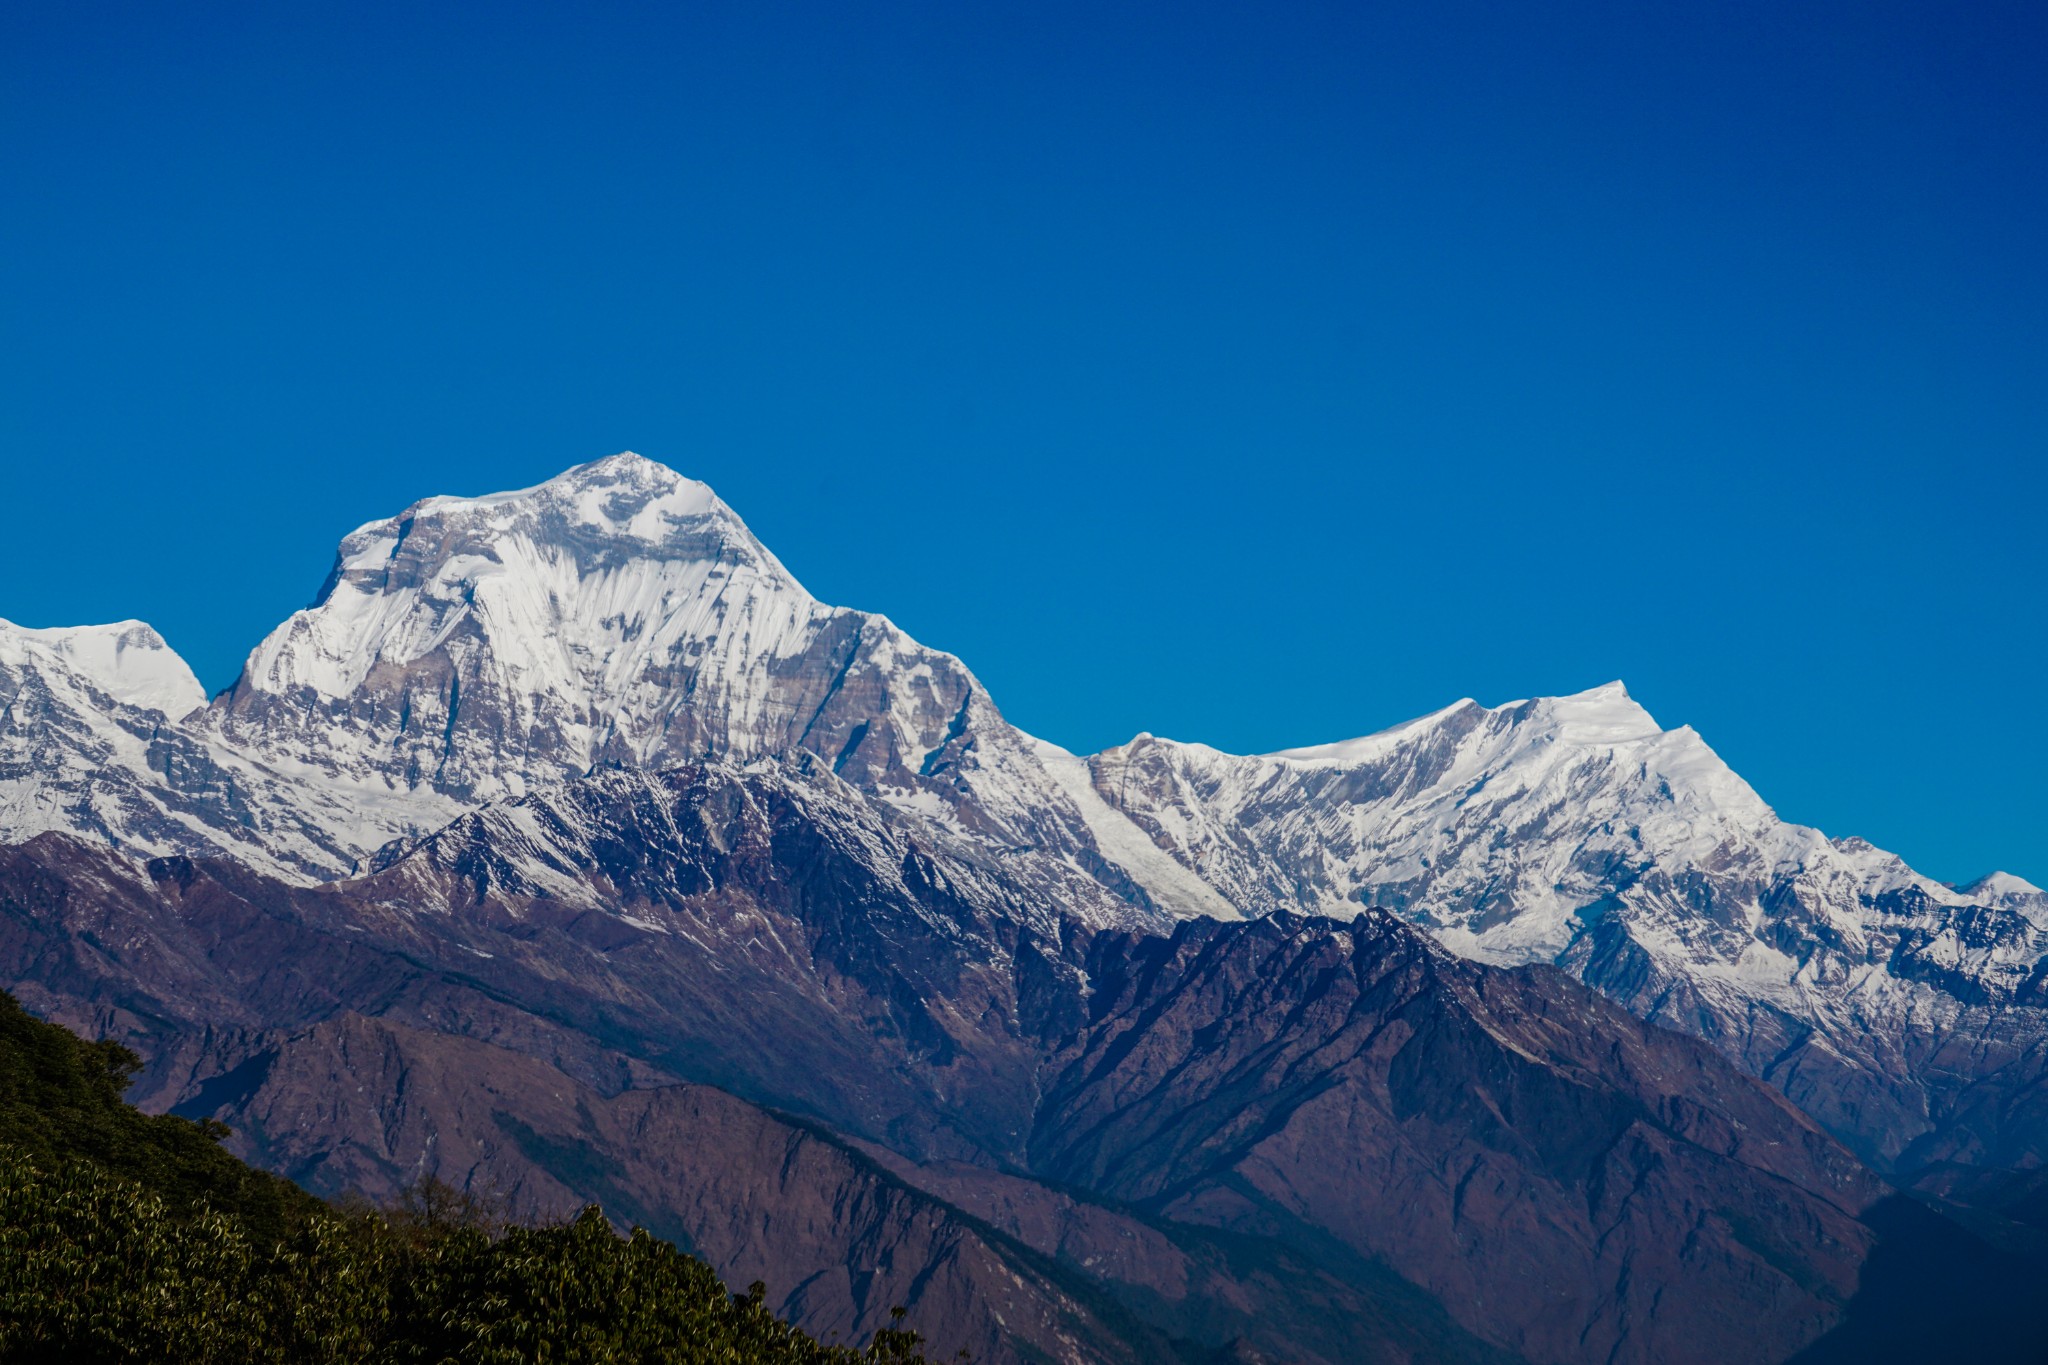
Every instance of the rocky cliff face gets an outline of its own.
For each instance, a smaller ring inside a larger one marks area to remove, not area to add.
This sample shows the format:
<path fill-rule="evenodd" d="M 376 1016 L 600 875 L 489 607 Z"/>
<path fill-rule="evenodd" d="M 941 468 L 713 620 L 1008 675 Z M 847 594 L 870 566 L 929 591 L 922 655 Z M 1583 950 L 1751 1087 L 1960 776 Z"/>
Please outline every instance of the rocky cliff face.
<path fill-rule="evenodd" d="M 252 1155 L 322 1187 L 384 1190 L 423 1170 L 503 1190 L 533 1209 L 595 1196 L 706 1251 L 732 1277 L 776 1269 L 776 1293 L 810 1325 L 859 1325 L 938 1257 L 959 1280 L 932 1301 L 976 1324 L 970 1301 L 1030 1307 L 1012 1336 L 975 1338 L 992 1358 L 1153 1359 L 1172 1340 L 1281 1360 L 1581 1358 L 1779 1360 L 1841 1321 L 1879 1236 L 1861 1220 L 1886 1191 L 1846 1150 L 1700 1043 L 1643 1024 L 1555 971 L 1493 969 L 1454 958 L 1388 915 L 1191 923 L 1165 939 L 1065 925 L 1051 938 L 970 903 L 959 867 L 919 850 L 827 774 L 700 769 L 652 788 L 618 773 L 590 780 L 589 810 L 618 802 L 673 825 L 669 856 L 611 861 L 607 911 L 495 872 L 536 858 L 530 826 L 477 820 L 359 882 L 299 889 L 225 865 L 166 858 L 144 867 L 53 835 L 16 850 L 0 874 L 0 962 L 33 1006 L 130 1041 L 158 1059 L 145 1081 L 156 1102 L 228 1120 Z M 823 1129 L 813 1168 L 775 1157 L 807 1123 Z M 549 856 L 573 862 L 580 844 L 557 839 Z M 1002 1266 L 1023 1277 L 991 1299 Z"/>
<path fill-rule="evenodd" d="M 1091 1026 L 1064 1046 L 1034 1137 L 1034 1168 L 1184 1220 L 1249 1232 L 1313 1226 L 1358 1255 L 1398 1267 L 1447 1305 L 1455 1318 L 1531 1360 L 1780 1358 L 1820 1334 L 1854 1286 L 1842 1273 L 1871 1243 L 1855 1215 L 1880 1197 L 1873 1177 L 1773 1092 L 1726 1067 L 1702 1045 L 1645 1025 L 1548 968 L 1497 971 L 1454 959 L 1382 911 L 1343 924 L 1281 912 L 1249 926 L 1187 925 L 1170 938 L 1100 943 L 1091 957 Z"/>

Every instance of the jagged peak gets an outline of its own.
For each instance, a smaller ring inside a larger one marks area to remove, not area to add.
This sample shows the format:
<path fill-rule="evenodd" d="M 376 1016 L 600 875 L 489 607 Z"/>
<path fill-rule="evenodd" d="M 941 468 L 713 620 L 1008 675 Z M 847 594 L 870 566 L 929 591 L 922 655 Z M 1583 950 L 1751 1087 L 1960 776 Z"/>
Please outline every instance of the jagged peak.
<path fill-rule="evenodd" d="M 333 570 L 312 606 L 288 619 L 252 652 L 238 686 L 273 693 L 304 685 L 332 698 L 353 692 L 381 664 L 403 666 L 434 651 L 457 630 L 488 639 L 502 664 L 531 675 L 584 672 L 636 656 L 634 643 L 716 633 L 725 615 L 753 602 L 754 646 L 771 652 L 796 639 L 819 605 L 708 485 L 634 452 L 623 452 L 571 467 L 543 483 L 502 493 L 422 498 L 396 515 L 365 524 L 342 540 Z"/>
<path fill-rule="evenodd" d="M 418 500 L 396 515 L 367 522 L 343 541 L 343 556 L 348 559 L 353 541 L 377 543 L 402 539 L 421 518 L 495 524 L 509 530 L 521 522 L 520 512 L 557 514 L 570 523 L 623 539 L 660 544 L 680 526 L 695 527 L 707 519 L 723 520 L 752 540 L 740 518 L 703 482 L 682 475 L 663 464 L 630 451 L 579 464 L 539 484 L 508 491 L 478 495 L 435 495 Z"/>
<path fill-rule="evenodd" d="M 1526 708 L 1530 716 L 1555 729 L 1561 739 L 1580 744 L 1616 744 L 1651 738 L 1665 733 L 1646 709 L 1630 695 L 1624 683 L 1617 680 L 1575 693 L 1506 704 L 1491 709 L 1496 715 Z"/>
<path fill-rule="evenodd" d="M 132 619 L 97 625 L 33 628 L 0 619 L 0 656 L 21 655 L 31 651 L 61 661 L 62 665 L 117 701 L 179 718 L 205 704 L 207 695 L 188 665 L 150 624 Z"/>
<path fill-rule="evenodd" d="M 590 477 L 605 477 L 619 475 L 635 478 L 690 482 L 667 465 L 631 450 L 626 450 L 577 465 L 556 476 L 555 481 L 575 481 Z"/>

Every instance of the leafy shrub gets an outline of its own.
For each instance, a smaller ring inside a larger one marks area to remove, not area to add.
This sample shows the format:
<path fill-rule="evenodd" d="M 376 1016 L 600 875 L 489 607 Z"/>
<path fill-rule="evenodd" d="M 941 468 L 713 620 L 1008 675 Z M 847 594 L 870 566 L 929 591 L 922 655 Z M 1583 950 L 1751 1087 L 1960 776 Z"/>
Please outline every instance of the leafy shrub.
<path fill-rule="evenodd" d="M 218 1123 L 142 1114 L 121 1098 L 141 1065 L 133 1052 L 111 1041 L 86 1042 L 67 1030 L 29 1015 L 10 995 L 0 991 L 0 1144 L 19 1150 L 46 1170 L 59 1161 L 84 1160 L 104 1171 L 136 1181 L 163 1199 L 172 1212 L 182 1214 L 203 1206 L 237 1218 L 258 1240 L 275 1240 L 299 1220 L 323 1208 L 319 1200 L 292 1183 L 245 1165 L 218 1145 L 228 1130 Z"/>

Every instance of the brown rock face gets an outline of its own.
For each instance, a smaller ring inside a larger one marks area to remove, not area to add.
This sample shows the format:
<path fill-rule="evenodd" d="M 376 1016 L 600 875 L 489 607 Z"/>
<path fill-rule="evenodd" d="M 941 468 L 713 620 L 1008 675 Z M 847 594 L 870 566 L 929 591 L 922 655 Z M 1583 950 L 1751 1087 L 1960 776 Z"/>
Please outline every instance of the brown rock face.
<path fill-rule="evenodd" d="M 1882 1189 L 1846 1152 L 1763 1086 L 1733 1072 L 1702 1044 L 1646 1026 L 1548 968 L 1497 972 L 1451 958 L 1377 912 L 1344 926 L 1280 915 L 1248 926 L 1189 926 L 1173 937 L 1097 945 L 1091 1027 L 1068 1046 L 1033 1135 L 1033 1169 L 1152 1208 L 1173 1219 L 1270 1234 L 1313 1228 L 1362 1256 L 1395 1266 L 1444 1302 L 1459 1321 L 1535 1361 L 1781 1358 L 1823 1332 L 1856 1287 L 1855 1268 L 1875 1240 L 1855 1217 Z"/>
<path fill-rule="evenodd" d="M 993 1360 L 1285 1360 L 1776 1361 L 1840 1323 L 1885 1236 L 1864 1220 L 1886 1188 L 1813 1124 L 1701 1043 L 1645 1025 L 1552 969 L 1494 970 L 1451 958 L 1390 916 L 1186 924 L 1168 938 L 1105 932 L 1007 914 L 999 876 L 923 844 L 820 766 L 602 774 L 549 796 L 468 816 L 362 881 L 295 889 L 228 865 L 166 859 L 144 867 L 68 839 L 47 836 L 0 859 L 0 973 L 32 1008 L 128 1041 L 153 1060 L 143 1088 L 155 1105 L 223 1117 L 251 1154 L 322 1189 L 383 1192 L 423 1172 L 501 1192 L 523 1211 L 550 1212 L 590 1198 L 703 1252 L 735 1284 L 759 1277 L 807 1327 L 858 1336 L 901 1301 L 929 1334 Z"/>
<path fill-rule="evenodd" d="M 474 1041 L 349 1013 L 275 1042 L 247 1073 L 252 1086 L 231 1103 L 244 1149 L 267 1165 L 319 1189 L 386 1190 L 429 1171 L 497 1197 L 523 1217 L 566 1215 L 595 1198 L 618 1220 L 647 1227 L 713 1263 L 733 1285 L 766 1282 L 778 1311 L 823 1336 L 863 1341 L 902 1305 L 927 1332 L 940 1359 L 965 1348 L 977 1359 L 1144 1360 L 1156 1343 L 1142 1330 L 1129 1340 L 1091 1311 L 1085 1284 L 881 1169 L 876 1163 L 815 1127 L 795 1124 L 712 1087 L 668 1083 L 607 1095 L 532 1057 Z"/>

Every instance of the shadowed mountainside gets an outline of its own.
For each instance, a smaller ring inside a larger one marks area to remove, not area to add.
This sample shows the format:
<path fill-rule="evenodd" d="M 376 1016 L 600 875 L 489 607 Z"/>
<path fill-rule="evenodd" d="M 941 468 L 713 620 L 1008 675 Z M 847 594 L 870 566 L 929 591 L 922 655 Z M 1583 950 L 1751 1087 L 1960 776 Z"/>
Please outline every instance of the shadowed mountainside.
<path fill-rule="evenodd" d="M 604 1198 L 703 1252 L 729 1278 L 761 1276 L 802 1324 L 850 1332 L 898 1293 L 941 1347 L 952 1330 L 987 1359 L 1138 1359 L 1221 1350 L 1268 1359 L 1784 1360 L 1842 1321 L 1885 1234 L 1865 1220 L 1888 1189 L 1812 1123 L 1700 1042 L 1646 1025 L 1552 969 L 1498 970 L 1454 958 L 1389 915 L 1190 923 L 1164 938 L 1061 925 L 1048 935 L 986 908 L 986 870 L 929 848 L 820 767 L 610 773 L 462 819 L 365 879 L 324 887 L 291 887 L 229 864 L 165 858 L 146 865 L 54 835 L 0 854 L 0 963 L 35 1008 L 143 1050 L 150 1103 L 225 1118 L 248 1152 L 321 1188 L 388 1186 L 424 1172 L 504 1190 L 525 1208 Z"/>

